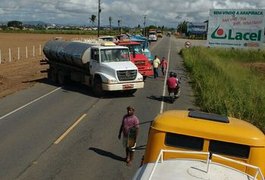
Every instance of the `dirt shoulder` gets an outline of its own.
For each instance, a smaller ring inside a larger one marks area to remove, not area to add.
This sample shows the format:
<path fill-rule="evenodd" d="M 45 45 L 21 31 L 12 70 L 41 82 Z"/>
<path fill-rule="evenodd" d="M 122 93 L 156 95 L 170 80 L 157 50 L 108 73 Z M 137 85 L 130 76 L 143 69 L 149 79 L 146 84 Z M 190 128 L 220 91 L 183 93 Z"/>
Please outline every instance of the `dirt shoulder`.
<path fill-rule="evenodd" d="M 35 84 L 35 83 L 47 78 L 47 74 L 45 70 L 48 68 L 48 65 L 42 63 L 41 60 L 45 58 L 42 52 L 42 48 L 47 41 L 53 39 L 57 37 L 61 37 L 66 40 L 69 40 L 75 38 L 92 38 L 84 35 L 73 35 L 51 34 L 32 34 L 10 33 L 0 33 L 0 37 L 1 41 L 0 46 L 0 84 L 0 98 L 4 97 L 11 94 L 26 88 L 28 88 Z"/>

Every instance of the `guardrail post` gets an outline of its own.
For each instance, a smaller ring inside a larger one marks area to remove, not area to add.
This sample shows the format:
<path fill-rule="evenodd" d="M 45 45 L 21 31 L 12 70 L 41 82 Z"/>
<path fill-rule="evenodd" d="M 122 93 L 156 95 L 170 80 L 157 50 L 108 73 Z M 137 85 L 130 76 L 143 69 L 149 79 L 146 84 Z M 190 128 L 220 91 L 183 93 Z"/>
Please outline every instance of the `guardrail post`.
<path fill-rule="evenodd" d="M 0 50 L 0 65 L 2 61 L 1 49 Z"/>

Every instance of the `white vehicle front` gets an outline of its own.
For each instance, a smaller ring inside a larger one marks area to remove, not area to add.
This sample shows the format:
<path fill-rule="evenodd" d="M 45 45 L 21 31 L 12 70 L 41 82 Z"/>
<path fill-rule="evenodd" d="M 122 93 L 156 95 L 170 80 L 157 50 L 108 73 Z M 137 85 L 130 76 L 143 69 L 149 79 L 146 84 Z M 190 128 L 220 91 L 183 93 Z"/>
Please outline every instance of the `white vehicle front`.
<path fill-rule="evenodd" d="M 149 41 L 157 41 L 157 37 L 156 32 L 149 32 Z"/>
<path fill-rule="evenodd" d="M 143 77 L 139 72 L 137 67 L 130 61 L 129 56 L 129 51 L 127 47 L 119 46 L 98 46 L 99 54 L 99 61 L 92 60 L 90 63 L 90 73 L 94 75 L 95 79 L 96 77 L 100 78 L 103 91 L 124 91 L 131 92 L 132 95 L 136 90 L 144 87 Z"/>

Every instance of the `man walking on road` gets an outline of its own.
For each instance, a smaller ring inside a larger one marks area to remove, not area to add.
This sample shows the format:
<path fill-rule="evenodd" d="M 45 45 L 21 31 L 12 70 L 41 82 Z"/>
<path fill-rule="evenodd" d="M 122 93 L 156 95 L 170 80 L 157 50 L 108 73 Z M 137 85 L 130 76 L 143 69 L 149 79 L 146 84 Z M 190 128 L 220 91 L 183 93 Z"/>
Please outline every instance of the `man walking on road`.
<path fill-rule="evenodd" d="M 155 80 L 158 76 L 158 68 L 160 64 L 160 60 L 156 54 L 155 57 L 153 61 L 153 66 L 154 74 L 154 78 Z"/>
<path fill-rule="evenodd" d="M 122 131 L 123 133 L 123 144 L 125 148 L 126 152 L 126 156 L 125 160 L 128 166 L 130 166 L 134 156 L 134 153 L 136 144 L 136 140 L 138 135 L 139 127 L 139 120 L 134 114 L 134 108 L 130 106 L 128 106 L 127 109 L 127 113 L 128 114 L 124 115 L 121 126 L 119 132 L 118 137 L 120 140 Z"/>

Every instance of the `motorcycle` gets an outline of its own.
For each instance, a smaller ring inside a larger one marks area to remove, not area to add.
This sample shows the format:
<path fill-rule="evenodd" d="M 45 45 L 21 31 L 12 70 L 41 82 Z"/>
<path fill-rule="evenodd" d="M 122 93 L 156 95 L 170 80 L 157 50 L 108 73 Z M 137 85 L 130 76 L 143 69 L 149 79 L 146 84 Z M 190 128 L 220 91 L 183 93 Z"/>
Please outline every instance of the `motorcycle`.
<path fill-rule="evenodd" d="M 170 102 L 173 103 L 174 103 L 175 99 L 179 98 L 180 94 L 180 89 L 179 85 L 174 89 L 168 89 L 169 99 Z"/>
<path fill-rule="evenodd" d="M 179 98 L 181 90 L 180 87 L 180 82 L 181 78 L 178 79 L 177 77 L 178 76 L 173 76 L 179 80 L 178 81 L 178 83 L 176 87 L 174 88 L 168 88 L 168 92 L 169 100 L 171 103 L 174 103 L 175 99 Z"/>

